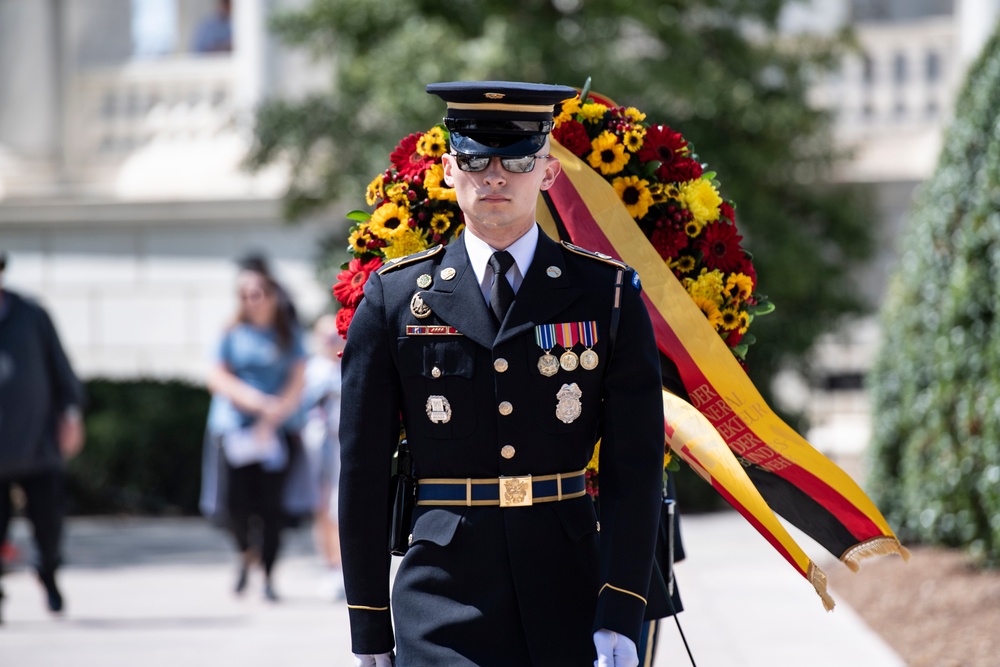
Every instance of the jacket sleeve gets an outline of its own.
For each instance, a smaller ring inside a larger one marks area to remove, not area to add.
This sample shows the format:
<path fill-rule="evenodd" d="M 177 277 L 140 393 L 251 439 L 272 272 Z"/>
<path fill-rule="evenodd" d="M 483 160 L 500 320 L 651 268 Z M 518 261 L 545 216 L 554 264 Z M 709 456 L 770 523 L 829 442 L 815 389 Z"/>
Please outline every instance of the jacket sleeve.
<path fill-rule="evenodd" d="M 664 438 L 660 367 L 653 331 L 639 288 L 627 279 L 623 288 L 618 334 L 604 385 L 604 424 L 600 452 L 600 517 L 601 581 L 594 630 L 603 628 L 624 634 L 638 644 L 655 549 L 663 481 L 663 454 Z"/>
<path fill-rule="evenodd" d="M 62 414 L 70 406 L 83 407 L 84 394 L 82 385 L 75 374 L 61 344 L 56 330 L 47 312 L 39 306 L 37 311 L 41 336 L 45 343 L 46 362 L 52 384 L 53 394 L 53 404 L 58 414 Z"/>
<path fill-rule="evenodd" d="M 380 276 L 372 274 L 366 284 L 365 295 L 351 322 L 342 363 L 341 438 L 341 467 L 339 487 L 339 519 L 343 567 L 352 638 L 352 652 L 360 654 L 378 654 L 390 651 L 394 645 L 389 604 L 389 572 L 391 560 L 387 546 L 392 458 L 400 436 L 400 383 L 394 360 L 396 340 L 389 332 Z"/>

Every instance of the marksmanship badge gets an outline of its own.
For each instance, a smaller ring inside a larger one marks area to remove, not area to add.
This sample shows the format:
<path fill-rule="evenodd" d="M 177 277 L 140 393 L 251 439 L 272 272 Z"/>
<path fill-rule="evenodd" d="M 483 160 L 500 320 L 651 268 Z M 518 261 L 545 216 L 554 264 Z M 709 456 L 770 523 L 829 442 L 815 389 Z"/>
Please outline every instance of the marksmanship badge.
<path fill-rule="evenodd" d="M 557 394 L 558 403 L 556 409 L 556 415 L 559 420 L 567 424 L 571 423 L 577 419 L 582 413 L 582 407 L 580 399 L 582 396 L 582 392 L 576 383 L 570 384 L 563 384 Z"/>
<path fill-rule="evenodd" d="M 438 395 L 432 395 L 428 397 L 426 405 L 426 412 L 430 420 L 436 424 L 440 423 L 442 424 L 450 422 L 452 414 L 451 406 L 446 397 Z"/>

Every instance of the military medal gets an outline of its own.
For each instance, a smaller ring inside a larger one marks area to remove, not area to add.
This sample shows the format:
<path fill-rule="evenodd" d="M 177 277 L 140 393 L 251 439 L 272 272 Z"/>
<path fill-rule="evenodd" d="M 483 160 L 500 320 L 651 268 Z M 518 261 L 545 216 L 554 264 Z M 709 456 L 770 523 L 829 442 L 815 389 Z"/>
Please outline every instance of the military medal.
<path fill-rule="evenodd" d="M 425 318 L 431 315 L 432 312 L 430 307 L 424 302 L 419 292 L 417 292 L 412 296 L 410 303 L 410 308 L 411 312 L 416 318 L 421 319 Z"/>
<path fill-rule="evenodd" d="M 579 322 L 578 325 L 580 342 L 587 348 L 581 353 L 579 358 L 580 366 L 587 370 L 593 370 L 599 365 L 599 358 L 596 352 L 591 349 L 596 343 L 598 339 L 597 321 L 590 321 L 588 322 Z"/>
<path fill-rule="evenodd" d="M 447 267 L 440 272 L 441 278 L 446 281 L 451 280 L 456 276 L 456 269 L 452 267 Z"/>
<path fill-rule="evenodd" d="M 560 356 L 559 361 L 560 367 L 565 371 L 570 372 L 576 369 L 579 365 L 579 358 L 572 349 L 579 341 L 579 328 L 576 323 L 562 323 L 553 325 L 554 333 L 556 343 L 565 349 L 564 353 Z"/>
<path fill-rule="evenodd" d="M 432 423 L 439 424 L 449 423 L 452 415 L 451 407 L 446 397 L 439 395 L 432 395 L 428 397 L 426 405 L 426 413 Z"/>
<path fill-rule="evenodd" d="M 546 325 L 537 325 L 535 328 L 535 334 L 536 344 L 543 350 L 544 354 L 538 359 L 537 366 L 539 373 L 546 377 L 551 377 L 558 373 L 559 367 L 559 360 L 550 353 L 555 344 L 555 325 L 550 324 Z"/>
<path fill-rule="evenodd" d="M 579 366 L 579 357 L 571 350 L 566 349 L 559 359 L 559 364 L 562 369 L 566 371 L 573 371 Z"/>
<path fill-rule="evenodd" d="M 428 274 L 422 274 L 417 278 L 416 283 L 419 288 L 424 289 L 430 287 L 432 283 L 432 277 Z"/>
<path fill-rule="evenodd" d="M 556 411 L 557 418 L 564 423 L 569 424 L 576 420 L 582 414 L 582 407 L 580 399 L 582 396 L 582 392 L 576 383 L 570 384 L 563 384 L 556 396 L 558 400 Z"/>

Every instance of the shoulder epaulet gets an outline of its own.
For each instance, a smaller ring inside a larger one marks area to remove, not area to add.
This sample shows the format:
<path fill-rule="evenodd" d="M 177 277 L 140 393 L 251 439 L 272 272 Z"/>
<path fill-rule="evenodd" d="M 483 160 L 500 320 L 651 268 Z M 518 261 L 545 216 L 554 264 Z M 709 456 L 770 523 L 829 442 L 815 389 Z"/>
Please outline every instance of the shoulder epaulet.
<path fill-rule="evenodd" d="M 423 260 L 436 254 L 442 250 L 444 246 L 439 244 L 428 249 L 415 253 L 391 260 L 382 266 L 377 272 L 380 275 L 395 269 L 417 261 Z"/>
<path fill-rule="evenodd" d="M 598 260 L 611 265 L 624 269 L 630 268 L 625 263 L 615 259 L 607 254 L 589 250 L 561 240 L 561 244 L 568 250 L 576 254 Z"/>

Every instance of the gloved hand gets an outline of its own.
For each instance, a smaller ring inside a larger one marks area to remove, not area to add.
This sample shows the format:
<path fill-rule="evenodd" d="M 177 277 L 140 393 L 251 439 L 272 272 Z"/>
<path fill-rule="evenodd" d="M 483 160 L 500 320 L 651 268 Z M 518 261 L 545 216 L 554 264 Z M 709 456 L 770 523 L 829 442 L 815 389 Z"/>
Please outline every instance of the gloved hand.
<path fill-rule="evenodd" d="M 628 637 L 606 629 L 602 629 L 594 633 L 594 641 L 598 657 L 594 663 L 595 667 L 637 667 L 639 663 L 636 645 Z"/>
<path fill-rule="evenodd" d="M 393 652 L 374 655 L 370 654 L 361 655 L 354 654 L 355 661 L 354 662 L 355 667 L 394 667 L 395 662 Z"/>

